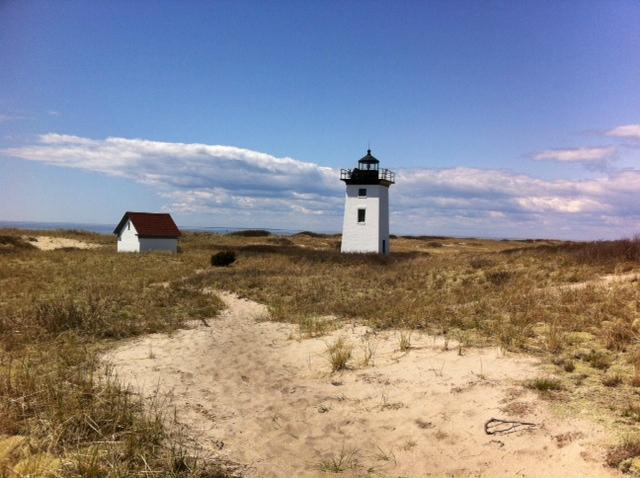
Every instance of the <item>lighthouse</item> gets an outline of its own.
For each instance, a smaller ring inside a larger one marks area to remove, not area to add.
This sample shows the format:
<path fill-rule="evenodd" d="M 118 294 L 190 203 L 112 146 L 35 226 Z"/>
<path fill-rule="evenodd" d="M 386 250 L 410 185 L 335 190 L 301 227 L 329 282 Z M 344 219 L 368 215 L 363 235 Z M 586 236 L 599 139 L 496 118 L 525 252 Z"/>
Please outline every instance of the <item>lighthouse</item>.
<path fill-rule="evenodd" d="M 387 169 L 379 169 L 379 161 L 368 150 L 366 155 L 358 161 L 357 167 L 353 169 L 342 169 L 340 179 L 346 183 L 346 193 L 341 248 L 342 253 L 375 253 L 389 255 L 389 187 L 395 183 L 395 173 Z"/>

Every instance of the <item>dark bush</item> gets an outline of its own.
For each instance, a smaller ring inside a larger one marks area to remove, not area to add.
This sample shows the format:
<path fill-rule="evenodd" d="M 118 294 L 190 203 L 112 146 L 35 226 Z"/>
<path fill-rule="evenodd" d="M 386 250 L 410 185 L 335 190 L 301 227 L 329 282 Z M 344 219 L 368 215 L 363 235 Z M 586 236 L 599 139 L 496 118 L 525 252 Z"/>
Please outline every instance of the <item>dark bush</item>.
<path fill-rule="evenodd" d="M 469 265 L 474 269 L 483 269 L 495 266 L 496 264 L 495 262 L 489 259 L 485 258 L 474 258 L 469 261 Z"/>
<path fill-rule="evenodd" d="M 636 262 L 640 261 L 640 237 L 637 236 L 631 239 L 626 239 L 611 241 L 598 241 L 581 244 L 575 248 L 573 252 L 578 263 L 588 264 L 624 261 L 632 261 Z"/>
<path fill-rule="evenodd" d="M 270 244 L 249 244 L 235 247 L 234 249 L 242 254 L 243 257 L 251 257 L 269 254 L 291 257 L 300 262 L 313 263 L 329 263 L 349 265 L 378 264 L 385 264 L 410 260 L 419 257 L 428 257 L 430 253 L 424 252 L 402 252 L 395 252 L 388 256 L 372 253 L 340 253 L 340 243 L 338 243 L 335 250 L 327 249 L 315 249 L 300 247 L 295 245 L 291 246 Z"/>
<path fill-rule="evenodd" d="M 5 253 L 16 252 L 22 250 L 31 250 L 35 249 L 35 246 L 21 238 L 21 237 L 6 235 L 0 235 L 0 253 Z"/>
<path fill-rule="evenodd" d="M 211 256 L 211 265 L 217 267 L 225 267 L 230 265 L 236 261 L 236 255 L 234 251 L 221 251 Z"/>
<path fill-rule="evenodd" d="M 331 236 L 328 234 L 318 233 L 310 231 L 301 231 L 294 234 L 292 235 L 295 236 L 307 236 L 315 238 L 323 238 Z"/>
<path fill-rule="evenodd" d="M 508 271 L 493 271 L 486 273 L 486 279 L 492 284 L 496 286 L 500 286 L 504 284 L 511 279 L 512 273 Z"/>
<path fill-rule="evenodd" d="M 9 245 L 17 247 L 28 247 L 25 242 L 24 240 L 19 237 L 6 235 L 1 235 L 0 238 L 0 244 L 5 245 Z"/>
<path fill-rule="evenodd" d="M 260 229 L 248 230 L 244 230 L 232 232 L 228 234 L 232 236 L 249 237 L 264 237 L 272 235 L 270 231 Z"/>
<path fill-rule="evenodd" d="M 285 237 L 273 237 L 268 239 L 269 242 L 276 245 L 285 246 L 294 246 L 295 244 L 294 242 L 289 239 Z"/>
<path fill-rule="evenodd" d="M 626 460 L 632 459 L 640 455 L 640 437 L 636 434 L 631 434 L 623 437 L 621 443 L 614 447 L 610 448 L 606 456 L 606 463 L 612 467 L 621 467 Z"/>

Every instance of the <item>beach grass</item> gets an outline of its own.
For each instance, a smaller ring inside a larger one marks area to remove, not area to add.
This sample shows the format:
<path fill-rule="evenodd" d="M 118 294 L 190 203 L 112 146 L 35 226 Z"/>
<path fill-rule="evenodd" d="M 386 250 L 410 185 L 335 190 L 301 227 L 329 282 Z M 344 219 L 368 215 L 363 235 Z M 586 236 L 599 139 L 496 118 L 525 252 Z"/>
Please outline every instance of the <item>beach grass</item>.
<path fill-rule="evenodd" d="M 339 236 L 303 234 L 293 236 L 184 234 L 180 254 L 117 254 L 113 237 L 75 231 L 34 231 L 2 230 L 0 244 L 0 435 L 0 463 L 4 446 L 10 450 L 0 466 L 17 466 L 27 453 L 38 463 L 55 468 L 59 476 L 143 476 L 150 468 L 155 476 L 208 476 L 216 463 L 188 455 L 168 432 L 166 407 L 143 403 L 104 368 L 99 355 L 122 339 L 158 332 L 170 333 L 195 319 L 212 318 L 224 307 L 219 299 L 201 290 L 227 290 L 268 305 L 272 319 L 298 324 L 301 337 L 318 337 L 342 323 L 358 322 L 376 329 L 397 329 L 401 351 L 410 350 L 413 330 L 449 338 L 464 337 L 464 347 L 497 345 L 506 353 L 523 352 L 537 355 L 552 368 L 550 377 L 530 381 L 533 390 L 554 390 L 562 382 L 562 395 L 586 401 L 593 412 L 624 420 L 629 408 L 628 397 L 638 385 L 640 291 L 631 275 L 640 269 L 638 239 L 590 243 L 550 241 L 502 241 L 444 238 L 407 238 L 393 239 L 391 257 L 339 254 Z M 41 251 L 31 246 L 28 237 L 38 235 L 66 237 L 103 245 L 98 249 Z M 332 370 L 342 370 L 351 357 L 351 345 L 328 352 Z M 236 261 L 226 267 L 211 267 L 211 256 L 221 251 L 233 251 Z M 606 282 L 607 275 L 626 276 L 625 280 Z M 368 364 L 374 353 L 363 352 Z"/>
<path fill-rule="evenodd" d="M 102 249 L 41 251 L 20 245 L 20 237 L 13 232 L 7 235 L 16 238 L 14 250 L 0 255 L 0 450 L 7 440 L 23 440 L 3 460 L 0 454 L 0 476 L 149 476 L 142 473 L 153 471 L 155 476 L 210 476 L 214 465 L 205 463 L 177 469 L 172 451 L 176 445 L 164 426 L 171 412 L 158 404 L 145 403 L 125 387 L 99 360 L 100 353 L 118 340 L 154 332 L 172 332 L 190 320 L 215 316 L 222 308 L 222 302 L 215 296 L 205 295 L 174 282 L 176 278 L 193 273 L 200 262 L 187 255 L 116 255 L 112 241 Z M 81 240 L 107 243 L 103 237 L 84 233 Z M 59 230 L 58 235 L 77 238 L 78 234 Z"/>

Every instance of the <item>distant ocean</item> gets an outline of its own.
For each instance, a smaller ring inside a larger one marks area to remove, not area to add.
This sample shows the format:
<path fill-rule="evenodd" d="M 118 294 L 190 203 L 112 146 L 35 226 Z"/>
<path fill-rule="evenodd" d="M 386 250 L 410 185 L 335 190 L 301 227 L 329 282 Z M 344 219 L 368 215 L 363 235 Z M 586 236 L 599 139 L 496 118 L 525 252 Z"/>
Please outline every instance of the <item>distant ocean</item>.
<path fill-rule="evenodd" d="M 0 229 L 5 228 L 13 228 L 29 230 L 42 230 L 71 229 L 92 232 L 102 234 L 112 234 L 116 224 L 93 224 L 77 223 L 55 222 L 34 222 L 4 221 L 0 220 Z M 222 234 L 247 230 L 256 230 L 254 229 L 266 230 L 276 235 L 286 236 L 295 234 L 303 230 L 297 229 L 261 228 L 259 227 L 246 228 L 213 226 L 179 226 L 181 230 L 197 232 L 208 232 Z M 452 236 L 433 236 L 433 238 L 439 237 L 446 238 L 471 239 L 506 240 L 520 240 L 524 238 L 511 237 L 509 238 L 485 235 L 471 236 Z M 315 232 L 329 234 L 339 234 L 339 231 L 323 231 L 311 230 Z"/>
<path fill-rule="evenodd" d="M 14 228 L 30 230 L 44 230 L 69 229 L 85 231 L 103 234 L 112 234 L 116 224 L 89 224 L 77 223 L 55 222 L 29 222 L 7 221 L 0 221 L 0 228 Z M 263 229 L 277 235 L 293 235 L 301 230 L 265 228 L 242 228 L 209 226 L 203 226 L 201 227 L 179 227 L 185 231 L 209 232 L 222 234 L 246 230 L 259 229 Z"/>

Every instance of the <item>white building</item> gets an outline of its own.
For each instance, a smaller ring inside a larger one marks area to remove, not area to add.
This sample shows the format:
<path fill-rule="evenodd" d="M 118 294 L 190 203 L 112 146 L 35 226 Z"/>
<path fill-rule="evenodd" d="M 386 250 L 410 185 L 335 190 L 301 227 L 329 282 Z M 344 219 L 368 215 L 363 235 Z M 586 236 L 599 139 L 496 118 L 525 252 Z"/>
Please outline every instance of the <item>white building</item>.
<path fill-rule="evenodd" d="M 379 162 L 368 149 L 367 155 L 358 161 L 358 167 L 351 170 L 341 170 L 341 178 L 346 184 L 346 196 L 341 247 L 341 252 L 348 253 L 376 253 L 388 255 L 390 250 L 389 237 L 389 186 L 395 182 L 395 174 L 387 169 L 379 170 Z"/>
<path fill-rule="evenodd" d="M 165 213 L 126 212 L 114 231 L 117 236 L 117 252 L 136 252 L 165 251 L 175 253 L 177 252 L 178 240 L 180 232 L 170 215 Z"/>

